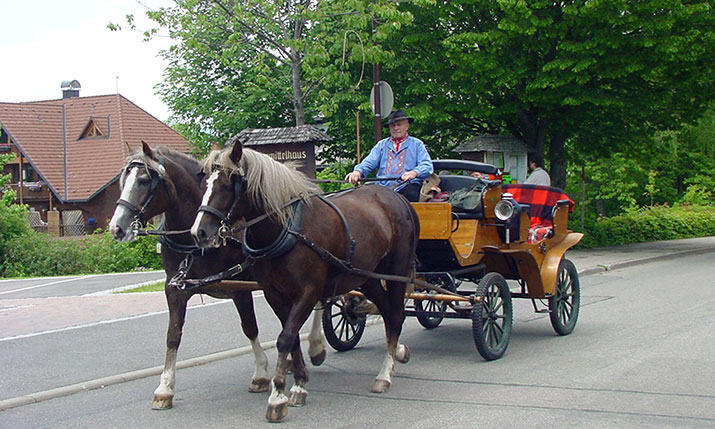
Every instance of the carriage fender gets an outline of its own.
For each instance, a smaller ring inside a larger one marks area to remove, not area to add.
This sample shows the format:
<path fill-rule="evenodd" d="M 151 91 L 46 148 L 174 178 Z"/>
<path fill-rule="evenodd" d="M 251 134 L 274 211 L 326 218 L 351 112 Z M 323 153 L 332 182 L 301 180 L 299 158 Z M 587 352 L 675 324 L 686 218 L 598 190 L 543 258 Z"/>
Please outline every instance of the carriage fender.
<path fill-rule="evenodd" d="M 541 267 L 541 278 L 545 293 L 550 294 L 555 293 L 556 283 L 556 278 L 558 274 L 558 269 L 563 256 L 567 250 L 577 244 L 583 238 L 584 234 L 572 232 L 567 234 L 563 240 L 547 251 Z"/>

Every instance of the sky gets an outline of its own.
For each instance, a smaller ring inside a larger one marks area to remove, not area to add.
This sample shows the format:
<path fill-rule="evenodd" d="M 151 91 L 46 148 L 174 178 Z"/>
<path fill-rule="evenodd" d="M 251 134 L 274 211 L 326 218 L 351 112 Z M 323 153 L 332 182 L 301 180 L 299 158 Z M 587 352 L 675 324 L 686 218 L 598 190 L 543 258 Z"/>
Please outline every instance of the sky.
<path fill-rule="evenodd" d="M 17 102 L 61 99 L 61 82 L 68 80 L 77 80 L 81 83 L 80 96 L 106 95 L 119 93 L 160 120 L 165 121 L 169 115 L 168 108 L 155 93 L 155 85 L 161 82 L 166 62 L 157 55 L 160 50 L 168 48 L 172 42 L 166 37 L 157 37 L 145 43 L 141 32 L 128 29 L 124 16 L 134 13 L 137 30 L 148 28 L 152 24 L 145 16 L 147 6 L 153 9 L 173 4 L 168 0 L 98 0 L 26 0 L 0 0 L 0 15 L 3 23 L 0 35 L 0 51 L 2 58 L 0 69 L 0 102 Z M 106 26 L 111 22 L 122 25 L 122 31 L 112 32 Z"/>

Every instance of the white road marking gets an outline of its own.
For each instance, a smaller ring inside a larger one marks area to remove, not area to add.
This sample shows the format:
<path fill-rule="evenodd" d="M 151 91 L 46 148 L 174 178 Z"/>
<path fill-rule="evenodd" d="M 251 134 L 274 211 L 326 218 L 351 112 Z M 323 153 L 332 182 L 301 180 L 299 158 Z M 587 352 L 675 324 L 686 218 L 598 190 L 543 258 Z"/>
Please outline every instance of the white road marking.
<path fill-rule="evenodd" d="M 0 342 L 29 338 L 42 335 L 69 331 L 97 326 L 113 323 L 137 319 L 168 313 L 168 309 L 143 314 L 123 317 L 78 325 L 66 327 L 19 335 L 2 338 L 0 338 Z M 188 307 L 187 310 L 207 307 L 219 304 L 232 303 L 232 300 L 221 300 L 219 301 Z M 263 297 L 263 292 L 254 293 L 254 298 Z"/>
<path fill-rule="evenodd" d="M 42 287 L 63 283 L 76 280 L 81 280 L 93 277 L 99 276 L 99 273 L 94 275 L 88 275 L 80 277 L 75 277 L 67 279 L 31 286 L 26 287 L 7 291 L 0 292 L 0 295 L 8 294 Z"/>

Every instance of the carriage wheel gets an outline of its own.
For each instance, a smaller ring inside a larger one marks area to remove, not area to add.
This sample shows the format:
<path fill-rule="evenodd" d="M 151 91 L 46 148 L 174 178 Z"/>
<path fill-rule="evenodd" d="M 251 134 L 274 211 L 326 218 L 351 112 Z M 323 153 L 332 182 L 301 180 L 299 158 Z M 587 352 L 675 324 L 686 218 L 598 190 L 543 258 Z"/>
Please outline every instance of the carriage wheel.
<path fill-rule="evenodd" d="M 493 360 L 501 358 L 507 349 L 512 327 L 512 303 L 510 291 L 505 279 L 498 273 L 491 272 L 485 275 L 478 283 L 476 295 L 482 299 L 482 303 L 476 303 L 472 311 L 473 333 L 475 344 L 481 356 L 486 360 Z"/>
<path fill-rule="evenodd" d="M 432 329 L 438 327 L 444 319 L 444 313 L 446 312 L 447 304 L 446 302 L 442 302 L 426 300 L 415 300 L 416 317 L 419 323 L 426 329 Z M 428 316 L 420 313 L 423 312 L 433 312 L 441 314 L 438 316 Z"/>
<path fill-rule="evenodd" d="M 447 309 L 447 302 L 443 301 L 442 302 L 426 300 L 414 300 L 417 321 L 426 329 L 432 329 L 438 327 L 444 319 L 444 315 Z M 429 278 L 425 279 L 440 285 L 446 289 L 452 291 L 456 291 L 456 286 L 451 278 Z M 430 312 L 439 313 L 439 316 L 428 316 L 422 313 L 424 312 Z"/>
<path fill-rule="evenodd" d="M 570 260 L 565 259 L 560 262 L 557 279 L 555 295 L 549 298 L 549 313 L 552 326 L 555 331 L 560 335 L 567 335 L 571 333 L 576 325 L 579 313 L 580 299 L 580 283 L 576 268 Z"/>
<path fill-rule="evenodd" d="M 366 323 L 366 315 L 356 312 L 356 308 L 366 300 L 356 297 L 344 295 L 329 301 L 326 305 L 322 320 L 322 325 L 326 339 L 331 346 L 337 351 L 345 351 L 350 350 L 356 346 L 363 334 Z"/>

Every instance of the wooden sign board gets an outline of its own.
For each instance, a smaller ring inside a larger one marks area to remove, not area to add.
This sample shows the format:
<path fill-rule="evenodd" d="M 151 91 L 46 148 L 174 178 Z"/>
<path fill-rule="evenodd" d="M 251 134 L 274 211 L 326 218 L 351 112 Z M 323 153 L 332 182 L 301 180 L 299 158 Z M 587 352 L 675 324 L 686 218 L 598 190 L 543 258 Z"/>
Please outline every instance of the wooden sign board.
<path fill-rule="evenodd" d="M 252 149 L 265 154 L 277 161 L 283 163 L 289 163 L 309 177 L 314 179 L 316 175 L 315 150 L 314 143 L 310 142 L 304 143 L 265 144 L 256 145 L 245 144 Z"/>

